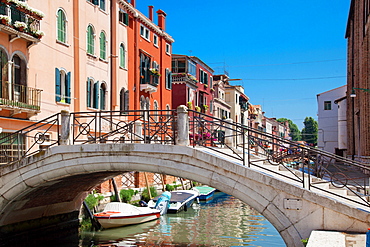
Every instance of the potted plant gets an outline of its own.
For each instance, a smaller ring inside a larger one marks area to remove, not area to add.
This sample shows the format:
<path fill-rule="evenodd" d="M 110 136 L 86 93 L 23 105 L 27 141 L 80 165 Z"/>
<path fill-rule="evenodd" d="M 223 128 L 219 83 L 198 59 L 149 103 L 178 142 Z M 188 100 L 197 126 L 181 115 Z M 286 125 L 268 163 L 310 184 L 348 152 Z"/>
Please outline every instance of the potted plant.
<path fill-rule="evenodd" d="M 198 106 L 195 106 L 195 110 L 198 112 L 202 111 L 200 110 L 202 109 Z"/>
<path fill-rule="evenodd" d="M 11 20 L 9 16 L 5 15 L 0 15 L 0 23 L 4 25 L 10 25 Z"/>
<path fill-rule="evenodd" d="M 20 31 L 24 31 L 27 27 L 27 24 L 23 22 L 17 21 L 14 23 L 14 27 Z"/>
<path fill-rule="evenodd" d="M 158 70 L 154 68 L 152 68 L 148 70 L 154 75 L 157 76 L 161 76 Z"/>
<path fill-rule="evenodd" d="M 188 109 L 192 110 L 193 108 L 192 102 L 187 102 L 187 105 Z"/>

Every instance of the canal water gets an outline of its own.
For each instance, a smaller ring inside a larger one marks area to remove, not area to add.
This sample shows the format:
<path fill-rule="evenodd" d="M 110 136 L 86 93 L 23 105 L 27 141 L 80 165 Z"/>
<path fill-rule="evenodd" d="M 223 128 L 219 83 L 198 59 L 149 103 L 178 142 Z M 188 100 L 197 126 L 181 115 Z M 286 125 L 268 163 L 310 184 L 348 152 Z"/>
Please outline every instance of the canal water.
<path fill-rule="evenodd" d="M 265 247 L 286 246 L 284 242 L 274 227 L 262 216 L 256 211 L 236 198 L 218 191 L 215 195 L 214 199 L 206 203 L 195 204 L 185 212 L 164 215 L 158 220 L 137 225 L 105 230 L 97 232 L 82 232 L 80 242 L 80 246 L 84 247 L 99 246 L 261 246 Z"/>

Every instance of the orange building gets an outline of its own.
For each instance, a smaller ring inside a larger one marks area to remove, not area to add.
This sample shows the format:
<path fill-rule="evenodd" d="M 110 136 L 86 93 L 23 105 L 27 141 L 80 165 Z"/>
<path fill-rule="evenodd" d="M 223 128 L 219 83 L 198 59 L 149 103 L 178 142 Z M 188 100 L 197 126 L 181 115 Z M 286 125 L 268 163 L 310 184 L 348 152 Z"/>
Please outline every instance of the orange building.
<path fill-rule="evenodd" d="M 158 18 L 158 25 L 153 23 L 154 10 L 154 6 L 149 6 L 149 16 L 147 17 L 135 9 L 135 1 L 131 0 L 130 4 L 122 0 L 120 8 L 128 14 L 125 17 L 127 22 L 128 50 L 128 87 L 130 91 L 129 108 L 136 110 L 158 110 L 172 109 L 171 104 L 171 91 L 172 87 L 171 70 L 171 54 L 173 39 L 165 32 L 166 20 L 166 13 L 161 10 L 156 11 Z"/>

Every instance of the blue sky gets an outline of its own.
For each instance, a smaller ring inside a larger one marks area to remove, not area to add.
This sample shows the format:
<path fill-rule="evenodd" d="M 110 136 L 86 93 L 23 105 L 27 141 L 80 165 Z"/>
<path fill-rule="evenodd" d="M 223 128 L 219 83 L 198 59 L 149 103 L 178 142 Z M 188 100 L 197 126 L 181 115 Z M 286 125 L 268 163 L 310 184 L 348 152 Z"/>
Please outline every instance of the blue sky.
<path fill-rule="evenodd" d="M 265 116 L 279 118 L 284 117 L 290 119 L 301 129 L 303 125 L 304 118 L 308 116 L 317 119 L 317 94 L 342 86 L 346 84 L 346 56 L 347 52 L 345 34 L 350 0 L 238 0 L 233 1 L 209 0 L 200 1 L 190 0 L 185 1 L 155 0 L 136 0 L 137 7 L 143 14 L 148 15 L 148 6 L 153 5 L 156 12 L 160 8 L 167 13 L 167 31 L 175 40 L 173 47 L 173 53 L 197 56 L 215 70 L 215 74 L 222 73 L 225 69 L 229 74 L 230 78 L 243 79 L 232 84 L 237 85 L 242 85 L 252 104 L 257 105 L 262 105 Z"/>

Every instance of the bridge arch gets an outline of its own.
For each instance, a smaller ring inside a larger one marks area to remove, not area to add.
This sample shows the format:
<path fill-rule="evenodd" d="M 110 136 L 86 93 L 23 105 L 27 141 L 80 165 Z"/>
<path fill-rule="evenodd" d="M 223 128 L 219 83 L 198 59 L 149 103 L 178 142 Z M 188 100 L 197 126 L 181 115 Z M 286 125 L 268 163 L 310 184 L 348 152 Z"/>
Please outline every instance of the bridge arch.
<path fill-rule="evenodd" d="M 255 170 L 196 149 L 184 146 L 153 144 L 91 144 L 87 145 L 69 145 L 53 147 L 44 152 L 30 157 L 17 164 L 1 168 L 2 180 L 0 191 L 1 199 L 0 226 L 10 225 L 21 221 L 28 220 L 76 211 L 80 208 L 82 201 L 90 190 L 98 184 L 125 171 L 142 171 L 166 174 L 185 178 L 203 183 L 216 188 L 239 199 L 248 204 L 262 214 L 278 231 L 288 246 L 302 246 L 301 239 L 309 237 L 310 231 L 318 229 L 352 231 L 359 231 L 366 229 L 369 219 L 368 212 L 360 211 L 323 196 L 317 194 Z M 289 199 L 299 199 L 293 204 L 286 205 Z"/>

